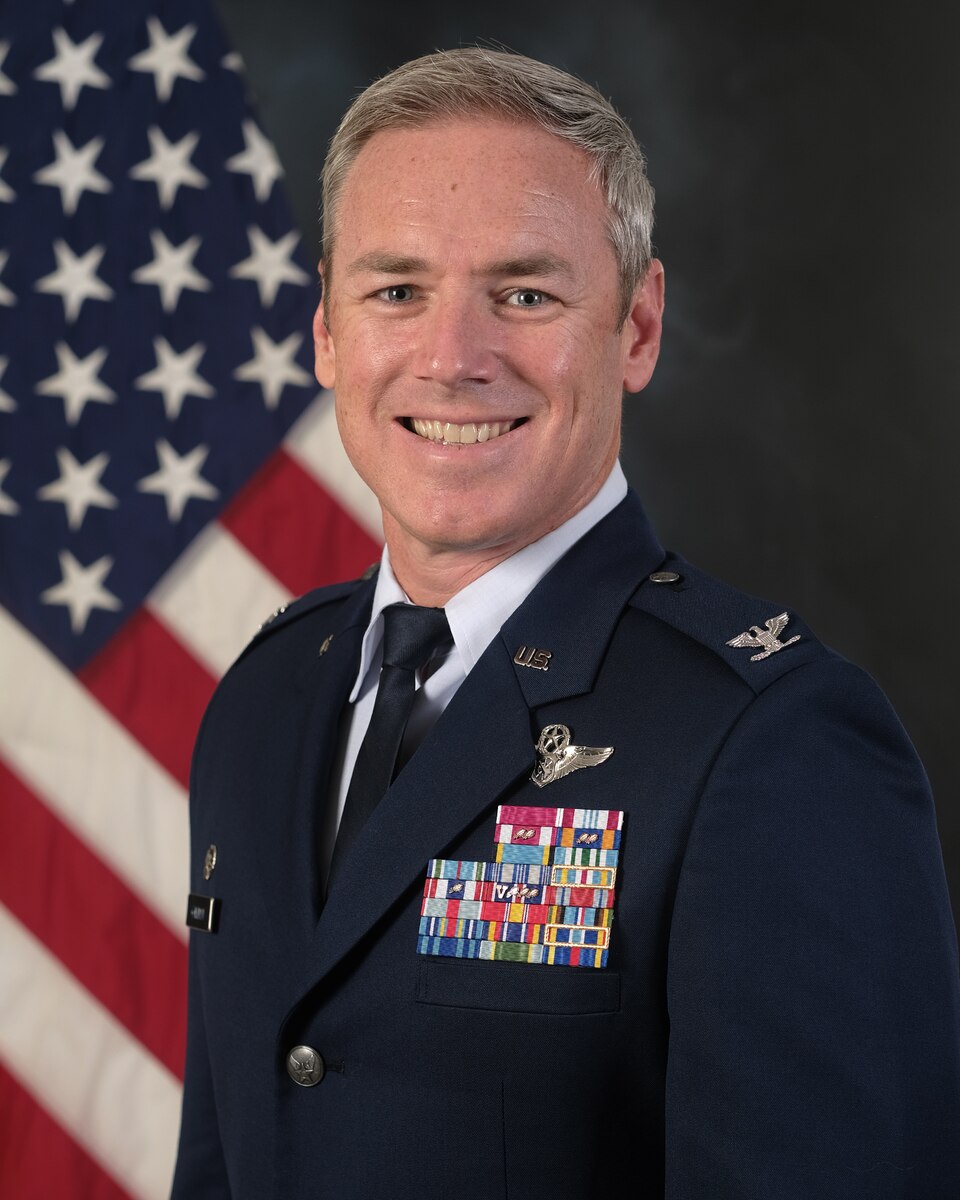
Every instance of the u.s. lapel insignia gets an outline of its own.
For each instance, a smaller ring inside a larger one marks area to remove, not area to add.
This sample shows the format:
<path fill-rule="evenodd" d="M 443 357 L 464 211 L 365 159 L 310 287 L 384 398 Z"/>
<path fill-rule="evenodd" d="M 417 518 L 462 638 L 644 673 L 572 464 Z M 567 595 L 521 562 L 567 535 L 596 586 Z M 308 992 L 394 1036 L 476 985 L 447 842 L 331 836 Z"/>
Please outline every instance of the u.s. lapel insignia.
<path fill-rule="evenodd" d="M 781 642 L 779 636 L 786 627 L 790 618 L 786 611 L 767 620 L 764 628 L 754 625 L 747 631 L 728 641 L 727 645 L 736 648 L 762 648 L 761 652 L 750 656 L 750 661 L 760 661 L 800 640 L 800 635 L 795 635 L 786 641 Z"/>
<path fill-rule="evenodd" d="M 596 766 L 607 760 L 614 752 L 614 747 L 590 747 L 571 744 L 571 730 L 563 724 L 555 724 L 543 727 L 536 746 L 539 759 L 530 778 L 535 785 L 541 788 L 581 768 Z"/>
<path fill-rule="evenodd" d="M 424 955 L 547 965 L 598 968 L 606 967 L 613 923 L 619 855 L 624 818 L 624 811 L 501 805 L 497 811 L 493 862 L 435 859 L 429 863 L 423 892 L 417 949 Z"/>
<path fill-rule="evenodd" d="M 538 648 L 531 646 L 523 645 L 518 648 L 513 660 L 516 665 L 527 667 L 542 671 L 548 671 L 550 662 L 553 656 L 552 651 Z"/>

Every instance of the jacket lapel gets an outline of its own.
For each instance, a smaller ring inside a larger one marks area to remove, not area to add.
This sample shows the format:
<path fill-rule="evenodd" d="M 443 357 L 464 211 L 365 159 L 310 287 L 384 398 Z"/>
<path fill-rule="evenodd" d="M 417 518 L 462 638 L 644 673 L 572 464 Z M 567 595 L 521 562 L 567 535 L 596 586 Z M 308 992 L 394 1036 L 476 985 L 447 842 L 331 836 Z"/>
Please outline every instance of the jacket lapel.
<path fill-rule="evenodd" d="M 632 489 L 622 503 L 569 550 L 502 628 L 500 638 L 512 661 L 523 647 L 550 651 L 548 670 L 532 669 L 515 663 L 518 680 L 528 707 L 532 710 L 563 699 L 592 691 L 620 615 L 639 584 L 663 562 L 665 555 Z"/>
<path fill-rule="evenodd" d="M 429 858 L 438 856 L 518 778 L 531 772 L 535 761 L 533 709 L 592 690 L 620 613 L 640 582 L 663 561 L 664 553 L 650 529 L 636 496 L 632 494 L 567 553 L 505 625 L 357 837 L 328 896 L 316 930 L 313 959 L 305 973 L 300 996 L 318 983 L 410 887 L 422 881 Z M 530 669 L 513 661 L 519 648 L 526 645 L 551 650 L 548 671 Z"/>
<path fill-rule="evenodd" d="M 339 609 L 331 613 L 328 627 L 315 621 L 304 625 L 302 662 L 289 681 L 296 696 L 291 722 L 300 732 L 295 791 L 291 803 L 275 804 L 272 820 L 260 823 L 261 837 L 258 848 L 265 885 L 265 901 L 273 908 L 275 927 L 293 934 L 299 944 L 313 936 L 319 907 L 319 885 L 317 873 L 318 819 L 329 790 L 332 768 L 337 756 L 340 719 L 356 676 L 363 635 L 368 622 L 375 585 L 375 579 L 353 592 Z M 282 888 L 268 881 L 286 880 Z M 320 648 L 328 637 L 327 648 L 321 653 Z"/>
<path fill-rule="evenodd" d="M 520 775 L 531 770 L 533 757 L 527 708 L 510 662 L 499 646 L 489 648 L 358 835 L 332 885 L 316 931 L 315 956 L 308 973 L 308 986 L 317 982 L 343 957 L 410 885 L 423 877 L 429 858 L 437 855 Z"/>

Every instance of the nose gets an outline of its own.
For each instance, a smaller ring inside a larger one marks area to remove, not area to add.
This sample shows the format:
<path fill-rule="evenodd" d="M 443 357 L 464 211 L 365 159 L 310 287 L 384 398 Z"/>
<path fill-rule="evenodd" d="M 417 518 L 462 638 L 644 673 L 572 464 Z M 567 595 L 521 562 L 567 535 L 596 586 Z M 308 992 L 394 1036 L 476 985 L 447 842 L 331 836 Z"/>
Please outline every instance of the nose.
<path fill-rule="evenodd" d="M 498 366 L 493 323 L 480 304 L 469 297 L 438 297 L 423 317 L 414 365 L 414 370 L 418 378 L 435 382 L 451 389 L 470 383 L 488 383 L 496 377 Z"/>

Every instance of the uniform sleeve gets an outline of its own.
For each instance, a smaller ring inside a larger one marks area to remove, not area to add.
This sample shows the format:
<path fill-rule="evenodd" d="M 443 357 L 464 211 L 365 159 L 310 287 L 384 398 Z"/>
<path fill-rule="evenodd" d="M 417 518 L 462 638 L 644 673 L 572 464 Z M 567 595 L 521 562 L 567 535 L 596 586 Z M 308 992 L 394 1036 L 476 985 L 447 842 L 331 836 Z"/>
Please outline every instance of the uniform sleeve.
<path fill-rule="evenodd" d="M 179 1146 L 171 1200 L 230 1200 L 230 1192 L 221 1144 L 208 1054 L 198 975 L 195 962 L 195 948 L 190 946 L 189 997 L 186 1062 Z"/>
<path fill-rule="evenodd" d="M 960 1014 L 957 951 L 932 803 L 923 769 L 888 703 L 868 678 L 852 665 L 833 658 L 785 674 L 750 704 L 717 757 L 697 810 L 678 886 L 669 946 L 668 989 L 670 1032 L 666 1098 L 666 1200 L 955 1200 L 960 1193 Z"/>

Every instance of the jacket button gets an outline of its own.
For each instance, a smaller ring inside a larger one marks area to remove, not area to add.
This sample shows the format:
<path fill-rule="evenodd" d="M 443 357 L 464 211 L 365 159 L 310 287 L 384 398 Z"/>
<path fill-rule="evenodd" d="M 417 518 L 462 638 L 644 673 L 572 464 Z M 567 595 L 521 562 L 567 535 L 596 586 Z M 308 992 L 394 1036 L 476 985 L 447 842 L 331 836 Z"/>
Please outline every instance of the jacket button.
<path fill-rule="evenodd" d="M 658 571 L 653 573 L 649 576 L 649 580 L 654 583 L 663 584 L 673 584 L 681 581 L 681 577 L 678 573 L 671 571 Z"/>
<path fill-rule="evenodd" d="M 287 1056 L 286 1063 L 287 1072 L 294 1083 L 304 1087 L 312 1087 L 316 1085 L 324 1078 L 325 1066 L 322 1056 L 310 1046 L 300 1045 L 291 1050 Z"/>

